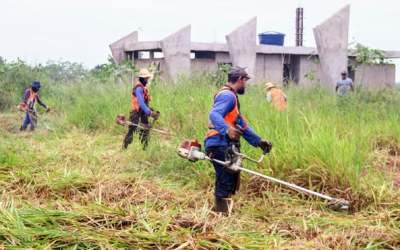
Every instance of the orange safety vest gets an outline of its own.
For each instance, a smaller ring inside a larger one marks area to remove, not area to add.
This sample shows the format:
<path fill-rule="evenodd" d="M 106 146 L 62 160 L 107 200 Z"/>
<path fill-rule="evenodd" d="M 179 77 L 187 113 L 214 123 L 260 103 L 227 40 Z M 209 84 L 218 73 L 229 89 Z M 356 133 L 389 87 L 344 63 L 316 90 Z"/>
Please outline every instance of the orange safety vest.
<path fill-rule="evenodd" d="M 39 94 L 35 93 L 30 87 L 29 92 L 29 96 L 27 100 L 28 109 L 29 108 L 33 108 L 38 95 Z"/>
<path fill-rule="evenodd" d="M 145 103 L 148 105 L 151 99 L 151 97 L 148 89 L 143 84 L 139 83 L 137 83 L 134 87 L 132 91 L 131 103 L 131 107 L 133 111 L 139 112 L 140 108 L 137 98 L 135 94 L 136 89 L 137 87 L 141 87 L 143 88 L 144 98 Z"/>
<path fill-rule="evenodd" d="M 280 89 L 276 88 L 272 88 L 274 89 L 269 90 L 269 92 L 271 96 L 271 102 L 274 107 L 279 111 L 281 111 L 281 112 L 285 110 L 287 106 L 287 101 L 284 92 Z"/>
<path fill-rule="evenodd" d="M 238 118 L 241 116 L 240 111 L 240 106 L 237 94 L 230 87 L 226 86 L 225 86 L 219 90 L 215 95 L 214 97 L 214 101 L 219 94 L 225 91 L 229 91 L 233 93 L 235 96 L 235 105 L 232 110 L 225 115 L 224 119 L 227 124 L 231 127 L 235 127 L 237 123 Z M 219 133 L 218 131 L 214 129 L 214 126 L 210 121 L 208 127 L 209 129 L 206 134 L 206 139 L 210 137 L 218 135 Z"/>

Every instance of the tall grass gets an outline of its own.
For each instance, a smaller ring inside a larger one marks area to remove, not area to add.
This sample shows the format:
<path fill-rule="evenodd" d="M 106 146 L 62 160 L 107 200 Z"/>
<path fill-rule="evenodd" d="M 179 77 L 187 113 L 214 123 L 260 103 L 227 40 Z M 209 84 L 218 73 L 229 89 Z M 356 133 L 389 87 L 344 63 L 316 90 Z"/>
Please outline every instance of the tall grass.
<path fill-rule="evenodd" d="M 362 172 L 369 166 L 376 142 L 388 138 L 396 142 L 400 141 L 399 129 L 397 125 L 399 114 L 397 108 L 400 103 L 400 97 L 398 91 L 385 91 L 377 93 L 361 92 L 354 94 L 343 100 L 331 95 L 320 88 L 310 89 L 291 88 L 287 90 L 289 105 L 287 112 L 279 113 L 266 102 L 263 87 L 256 85 L 249 85 L 246 95 L 241 97 L 242 111 L 253 128 L 263 137 L 273 141 L 274 148 L 264 167 L 280 177 L 299 182 L 311 188 L 322 190 L 335 187 L 343 190 L 347 188 L 362 192 L 368 191 L 377 184 L 373 182 L 364 190 L 360 190 L 360 180 Z M 68 130 L 72 127 L 93 131 L 102 131 L 106 133 L 121 134 L 125 132 L 114 125 L 114 117 L 120 113 L 129 114 L 131 86 L 118 84 L 93 84 L 85 83 L 52 87 L 47 98 L 59 113 L 63 120 L 61 127 Z M 153 96 L 152 107 L 161 112 L 161 118 L 157 125 L 174 133 L 177 137 L 164 138 L 154 134 L 152 139 L 163 147 L 175 147 L 181 138 L 194 138 L 203 139 L 207 128 L 208 112 L 211 107 L 213 95 L 219 88 L 209 82 L 209 78 L 196 77 L 182 80 L 175 84 L 159 82 L 149 87 Z M 243 151 L 254 156 L 261 152 L 243 143 Z M 171 166 L 165 166 L 173 171 L 176 160 L 167 160 Z M 173 154 L 166 158 L 176 158 Z"/>

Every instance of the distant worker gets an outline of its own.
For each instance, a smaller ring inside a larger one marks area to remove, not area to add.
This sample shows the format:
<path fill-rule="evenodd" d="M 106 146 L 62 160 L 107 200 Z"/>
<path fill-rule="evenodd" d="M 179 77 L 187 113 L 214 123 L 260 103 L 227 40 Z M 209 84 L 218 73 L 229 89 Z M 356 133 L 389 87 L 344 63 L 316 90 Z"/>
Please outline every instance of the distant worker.
<path fill-rule="evenodd" d="M 126 149 L 133 139 L 133 135 L 137 130 L 139 133 L 139 137 L 144 149 L 146 149 L 148 145 L 149 134 L 150 126 L 148 118 L 151 117 L 155 120 L 159 118 L 159 111 L 153 111 L 149 106 L 151 98 L 148 88 L 146 87 L 151 77 L 150 72 L 144 68 L 139 71 L 138 77 L 138 81 L 133 88 L 131 95 L 131 104 L 130 121 L 135 125 L 130 125 L 127 133 L 124 139 L 123 144 L 123 148 Z"/>
<path fill-rule="evenodd" d="M 266 90 L 267 91 L 266 94 L 267 101 L 271 103 L 276 109 L 282 112 L 282 111 L 286 110 L 287 106 L 287 98 L 284 92 L 279 88 L 272 83 L 270 82 L 269 82 L 265 84 Z"/>
<path fill-rule="evenodd" d="M 337 89 L 335 89 L 338 96 L 345 96 L 348 94 L 349 90 L 354 91 L 354 87 L 352 79 L 347 76 L 347 71 L 343 71 L 341 74 L 341 80 L 337 81 L 336 88 Z"/>
<path fill-rule="evenodd" d="M 263 140 L 250 128 L 240 112 L 240 106 L 237 94 L 241 95 L 245 93 L 246 83 L 250 78 L 244 68 L 237 67 L 233 67 L 228 74 L 228 83 L 215 94 L 213 106 L 209 114 L 209 130 L 206 135 L 205 144 L 206 153 L 209 157 L 223 161 L 227 160 L 232 156 L 232 146 L 240 147 L 240 138 L 242 135 L 248 143 L 255 147 L 260 147 L 266 154 L 271 150 L 272 145 L 268 140 Z M 240 177 L 240 173 L 218 163 L 213 162 L 214 168 L 216 173 L 215 188 L 215 204 L 214 211 L 225 215 L 229 215 L 233 206 L 233 202 L 231 198 L 239 188 Z"/>
<path fill-rule="evenodd" d="M 23 121 L 22 125 L 20 128 L 21 131 L 25 131 L 27 128 L 29 124 L 30 126 L 30 130 L 32 131 L 36 128 L 37 122 L 37 117 L 36 102 L 44 108 L 46 109 L 46 112 L 49 112 L 50 110 L 41 100 L 39 96 L 39 91 L 41 87 L 41 85 L 39 81 L 33 81 L 30 87 L 25 90 L 24 95 L 22 99 L 22 101 L 19 105 L 19 109 L 22 111 L 25 111 L 25 117 Z"/>

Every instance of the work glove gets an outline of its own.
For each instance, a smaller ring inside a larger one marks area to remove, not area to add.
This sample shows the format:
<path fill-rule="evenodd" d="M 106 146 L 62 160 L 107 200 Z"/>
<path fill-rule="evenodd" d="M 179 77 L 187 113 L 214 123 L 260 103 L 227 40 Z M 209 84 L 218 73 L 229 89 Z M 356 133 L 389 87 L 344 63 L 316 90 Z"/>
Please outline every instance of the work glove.
<path fill-rule="evenodd" d="M 266 154 L 270 152 L 272 148 L 272 146 L 273 146 L 271 142 L 267 140 L 262 140 L 258 143 L 258 147 L 260 147 L 263 151 L 264 154 Z"/>
<path fill-rule="evenodd" d="M 238 141 L 240 140 L 240 136 L 244 133 L 239 129 L 234 127 L 229 127 L 227 131 L 227 134 L 229 138 L 230 139 L 234 141 Z"/>
<path fill-rule="evenodd" d="M 158 111 L 152 111 L 150 115 L 153 119 L 157 120 L 159 118 L 160 114 L 160 112 Z"/>

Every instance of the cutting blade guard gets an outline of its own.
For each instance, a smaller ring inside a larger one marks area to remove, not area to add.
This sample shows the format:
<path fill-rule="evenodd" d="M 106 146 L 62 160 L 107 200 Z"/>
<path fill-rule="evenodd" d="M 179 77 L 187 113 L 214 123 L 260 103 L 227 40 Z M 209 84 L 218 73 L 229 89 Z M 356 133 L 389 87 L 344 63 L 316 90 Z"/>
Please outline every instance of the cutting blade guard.
<path fill-rule="evenodd" d="M 328 207 L 333 210 L 338 211 L 346 211 L 350 210 L 350 207 L 351 205 L 349 201 L 343 199 L 339 199 L 333 198 L 332 200 L 328 202 Z"/>

